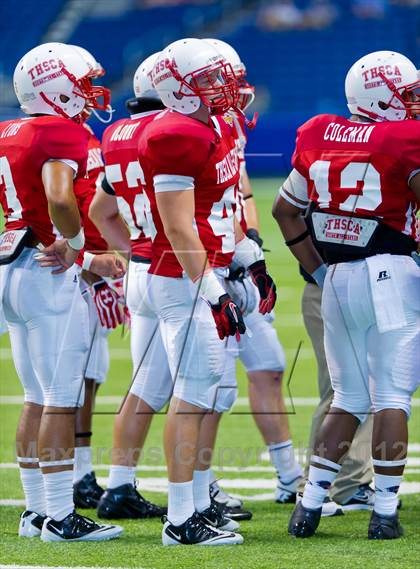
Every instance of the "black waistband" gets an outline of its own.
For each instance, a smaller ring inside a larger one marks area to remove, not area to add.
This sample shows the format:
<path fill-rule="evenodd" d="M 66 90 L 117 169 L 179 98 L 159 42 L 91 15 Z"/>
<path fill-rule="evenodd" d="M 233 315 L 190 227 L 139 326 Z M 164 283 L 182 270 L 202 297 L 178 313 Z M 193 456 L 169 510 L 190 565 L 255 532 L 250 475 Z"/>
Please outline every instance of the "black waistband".
<path fill-rule="evenodd" d="M 137 263 L 150 264 L 152 259 L 144 257 L 140 255 L 132 255 L 130 259 L 132 262 Z"/>
<path fill-rule="evenodd" d="M 368 248 L 359 252 L 356 247 L 353 247 L 340 245 L 324 248 L 323 252 L 326 262 L 330 264 L 353 261 L 367 258 L 374 255 L 383 254 L 410 256 L 413 251 L 417 248 L 415 240 L 407 235 L 400 232 L 384 224 L 380 224 L 376 230 L 372 242 Z"/>

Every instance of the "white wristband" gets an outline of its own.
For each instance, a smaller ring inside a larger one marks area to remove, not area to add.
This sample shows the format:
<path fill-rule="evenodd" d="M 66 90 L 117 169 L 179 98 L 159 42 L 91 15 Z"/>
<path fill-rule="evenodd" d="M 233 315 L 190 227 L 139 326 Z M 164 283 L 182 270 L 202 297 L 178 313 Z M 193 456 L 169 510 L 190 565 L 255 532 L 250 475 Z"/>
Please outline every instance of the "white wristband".
<path fill-rule="evenodd" d="M 84 252 L 83 262 L 82 265 L 82 269 L 89 271 L 92 263 L 95 256 L 93 253 L 88 252 Z"/>
<path fill-rule="evenodd" d="M 67 241 L 71 248 L 77 251 L 81 250 L 84 247 L 85 241 L 84 231 L 82 227 L 77 235 L 72 238 L 68 238 Z"/>
<path fill-rule="evenodd" d="M 256 262 L 264 259 L 264 255 L 262 250 L 256 242 L 248 237 L 245 237 L 235 245 L 235 253 L 233 259 L 236 265 L 242 266 L 246 268 Z"/>
<path fill-rule="evenodd" d="M 203 275 L 198 277 L 194 282 L 198 288 L 199 295 L 205 300 L 211 304 L 217 304 L 219 301 L 219 297 L 227 293 L 220 283 L 217 277 L 213 271 L 209 271 Z"/>
<path fill-rule="evenodd" d="M 321 264 L 316 270 L 312 272 L 310 276 L 315 280 L 318 287 L 322 289 L 327 272 L 328 268 L 326 264 Z"/>

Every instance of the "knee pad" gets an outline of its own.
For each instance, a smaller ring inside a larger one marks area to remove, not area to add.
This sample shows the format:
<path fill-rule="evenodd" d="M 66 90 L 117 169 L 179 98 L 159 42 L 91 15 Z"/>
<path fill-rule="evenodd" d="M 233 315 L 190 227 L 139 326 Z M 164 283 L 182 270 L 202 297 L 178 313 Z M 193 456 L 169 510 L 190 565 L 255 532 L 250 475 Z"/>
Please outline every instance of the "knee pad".
<path fill-rule="evenodd" d="M 24 401 L 27 403 L 32 403 L 40 405 L 44 405 L 44 395 L 40 385 L 35 385 L 31 386 L 24 386 Z"/>
<path fill-rule="evenodd" d="M 215 412 L 221 413 L 229 411 L 233 406 L 237 398 L 238 392 L 237 386 L 228 386 L 218 385 L 216 391 L 216 396 L 213 408 Z"/>
<path fill-rule="evenodd" d="M 375 394 L 373 402 L 373 411 L 376 413 L 388 409 L 398 409 L 403 410 L 406 414 L 408 419 L 410 418 L 411 410 L 411 395 L 407 393 L 395 393 L 391 394 L 383 395 L 385 394 Z"/>
<path fill-rule="evenodd" d="M 131 386 L 129 392 L 146 402 L 157 414 L 170 400 L 172 393 L 172 381 L 170 376 L 166 382 L 161 382 L 158 389 L 153 389 L 149 384 L 153 382 L 145 381 L 141 378 L 135 380 Z"/>
<path fill-rule="evenodd" d="M 356 398 L 350 402 L 348 398 L 334 391 L 334 396 L 331 405 L 333 407 L 341 409 L 353 415 L 359 420 L 361 424 L 365 422 L 369 415 L 369 412 L 371 408 L 371 403 L 370 399 L 362 397 Z"/>

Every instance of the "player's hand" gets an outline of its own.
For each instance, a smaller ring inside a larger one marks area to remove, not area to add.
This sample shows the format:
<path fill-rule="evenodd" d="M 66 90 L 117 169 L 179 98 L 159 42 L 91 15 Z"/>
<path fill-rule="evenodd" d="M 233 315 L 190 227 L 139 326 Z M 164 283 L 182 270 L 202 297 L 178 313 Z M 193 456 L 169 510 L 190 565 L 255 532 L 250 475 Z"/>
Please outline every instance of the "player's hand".
<path fill-rule="evenodd" d="M 250 239 L 257 243 L 260 248 L 262 248 L 263 244 L 263 240 L 259 234 L 258 230 L 254 228 L 249 228 L 246 233 L 246 236 Z"/>
<path fill-rule="evenodd" d="M 63 273 L 73 265 L 77 258 L 80 252 L 72 248 L 68 243 L 66 239 L 57 240 L 52 244 L 34 255 L 35 260 L 43 267 L 59 267 L 52 271 L 52 274 L 58 274 Z"/>
<path fill-rule="evenodd" d="M 275 305 L 277 296 L 276 291 L 276 286 L 273 280 L 267 271 L 266 265 L 264 260 L 260 260 L 250 265 L 248 268 L 249 273 L 254 283 L 257 287 L 260 295 L 259 310 L 260 313 L 265 314 L 271 312 Z"/>
<path fill-rule="evenodd" d="M 240 310 L 228 294 L 221 295 L 217 304 L 210 304 L 211 309 L 215 321 L 218 334 L 221 340 L 228 336 L 236 336 L 239 341 L 240 334 L 245 334 L 246 327 Z"/>
<path fill-rule="evenodd" d="M 126 272 L 126 268 L 124 263 L 122 259 L 111 253 L 105 253 L 101 254 L 95 255 L 90 265 L 89 270 L 94 273 L 98 275 L 103 277 L 118 278 L 122 278 Z"/>
<path fill-rule="evenodd" d="M 91 293 L 98 313 L 99 319 L 103 327 L 110 329 L 114 329 L 123 322 L 123 311 L 119 301 L 119 296 L 104 280 L 100 280 L 92 285 L 91 289 Z"/>

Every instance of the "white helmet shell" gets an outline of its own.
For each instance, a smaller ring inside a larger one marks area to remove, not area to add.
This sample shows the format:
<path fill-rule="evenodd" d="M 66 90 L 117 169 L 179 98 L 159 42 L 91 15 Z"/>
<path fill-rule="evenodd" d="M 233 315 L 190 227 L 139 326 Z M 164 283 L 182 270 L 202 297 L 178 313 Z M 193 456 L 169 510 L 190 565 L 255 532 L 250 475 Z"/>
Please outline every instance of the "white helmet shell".
<path fill-rule="evenodd" d="M 245 66 L 236 50 L 230 45 L 222 40 L 211 38 L 207 38 L 203 41 L 205 41 L 214 47 L 220 53 L 221 53 L 228 63 L 230 63 L 235 73 L 235 74 L 240 73 L 246 72 Z"/>
<path fill-rule="evenodd" d="M 255 99 L 255 88 L 251 85 L 250 85 L 246 79 L 246 67 L 236 50 L 229 44 L 221 40 L 212 38 L 208 38 L 204 40 L 217 49 L 231 66 L 239 83 L 238 82 L 239 94 L 239 107 L 243 112 L 252 104 Z"/>
<path fill-rule="evenodd" d="M 166 107 L 187 115 L 192 114 L 200 108 L 202 101 L 198 92 L 189 84 L 191 76 L 209 71 L 215 66 L 226 63 L 223 56 L 212 46 L 203 40 L 194 38 L 187 38 L 170 43 L 159 55 L 155 64 L 152 75 L 153 84 L 161 100 Z"/>
<path fill-rule="evenodd" d="M 390 51 L 378 51 L 366 55 L 353 64 L 347 74 L 345 82 L 345 91 L 349 109 L 352 114 L 365 116 L 376 121 L 398 121 L 406 119 L 408 115 L 407 108 L 402 96 L 404 87 L 417 81 L 417 68 L 407 57 L 399 53 Z"/>
<path fill-rule="evenodd" d="M 84 59 L 87 64 L 88 64 L 92 71 L 91 76 L 94 77 L 100 77 L 104 75 L 105 71 L 103 67 L 89 51 L 84 48 L 79 46 L 73 45 L 73 46 Z"/>
<path fill-rule="evenodd" d="M 78 81 L 89 74 L 90 68 L 78 51 L 72 46 L 55 42 L 40 45 L 34 48 L 21 58 L 15 69 L 13 79 L 15 92 L 21 106 L 22 111 L 27 114 L 42 114 L 73 117 L 81 113 L 85 106 L 86 99 L 75 91 L 75 84 L 63 70 L 63 68 Z"/>
<path fill-rule="evenodd" d="M 143 97 L 153 99 L 160 101 L 160 97 L 152 83 L 152 76 L 155 62 L 160 54 L 156 52 L 140 63 L 134 75 L 133 84 L 134 93 L 136 97 Z"/>

